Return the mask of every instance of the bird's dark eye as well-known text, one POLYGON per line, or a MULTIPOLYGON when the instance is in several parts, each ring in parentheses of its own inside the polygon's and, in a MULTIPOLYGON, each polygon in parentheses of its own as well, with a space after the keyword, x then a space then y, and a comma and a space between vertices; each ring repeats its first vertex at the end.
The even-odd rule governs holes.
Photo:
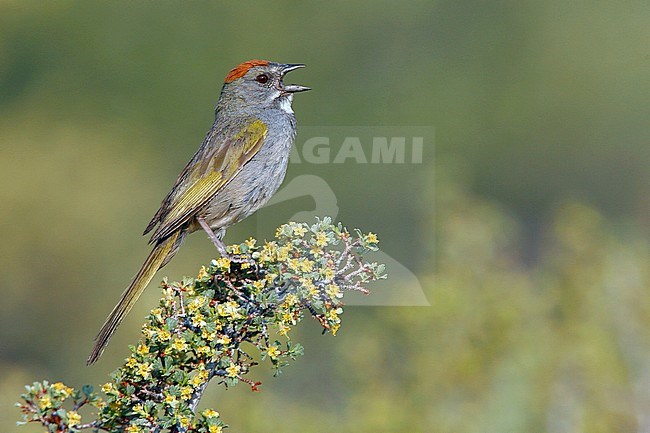
POLYGON ((260 83, 263 84, 267 83, 269 79, 268 75, 264 74, 259 74, 261 75, 256 76, 255 80, 260 83))

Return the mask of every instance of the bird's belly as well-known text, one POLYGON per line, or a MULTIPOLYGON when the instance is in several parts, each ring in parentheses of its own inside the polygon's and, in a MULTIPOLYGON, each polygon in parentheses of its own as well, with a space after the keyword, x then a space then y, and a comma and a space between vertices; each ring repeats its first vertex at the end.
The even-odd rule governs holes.
POLYGON ((285 176, 288 160, 288 156, 269 161, 263 158, 251 160, 229 183, 212 198, 200 214, 213 230, 224 229, 244 219, 266 204, 273 194, 277 191, 285 176))

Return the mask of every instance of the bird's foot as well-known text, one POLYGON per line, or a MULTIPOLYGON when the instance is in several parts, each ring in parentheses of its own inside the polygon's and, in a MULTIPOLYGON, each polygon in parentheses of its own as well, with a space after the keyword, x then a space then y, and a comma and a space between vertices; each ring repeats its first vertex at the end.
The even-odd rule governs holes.
POLYGON ((258 264, 250 255, 244 254, 238 254, 227 252, 226 254, 222 254, 222 257, 227 259, 234 263, 243 264, 247 264, 251 266, 258 264))

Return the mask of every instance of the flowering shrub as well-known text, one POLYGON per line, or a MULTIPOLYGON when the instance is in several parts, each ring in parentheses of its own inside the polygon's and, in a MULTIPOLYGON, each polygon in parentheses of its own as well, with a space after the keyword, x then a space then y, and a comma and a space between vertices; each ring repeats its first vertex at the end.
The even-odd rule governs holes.
POLYGON ((377 249, 377 238, 375 234, 350 233, 339 224, 335 226, 328 217, 311 225, 304 223, 288 223, 277 229, 275 240, 260 245, 252 238, 241 244, 228 246, 231 258, 220 258, 201 268, 198 276, 175 283, 163 281, 160 305, 152 310, 143 328, 142 337, 123 366, 113 373, 110 381, 101 387, 103 398, 88 385, 78 392, 60 383, 37 382, 28 387, 21 404, 24 421, 42 423, 49 431, 74 432, 89 428, 115 432, 138 433, 168 429, 175 432, 219 433, 226 426, 218 413, 209 409, 197 414, 195 410, 209 381, 215 377, 221 385, 232 386, 243 381, 255 391, 260 384, 246 376, 256 364, 256 354, 262 360, 268 360, 277 373, 291 360, 302 354, 303 346, 290 340, 291 329, 307 314, 315 318, 325 330, 335 335, 340 326, 344 292, 352 290, 367 293, 366 283, 385 277, 383 265, 364 261, 363 254, 377 249), (82 423, 78 410, 85 405, 95 408, 97 415, 93 421, 82 423), (68 401, 70 409, 63 408, 68 401))

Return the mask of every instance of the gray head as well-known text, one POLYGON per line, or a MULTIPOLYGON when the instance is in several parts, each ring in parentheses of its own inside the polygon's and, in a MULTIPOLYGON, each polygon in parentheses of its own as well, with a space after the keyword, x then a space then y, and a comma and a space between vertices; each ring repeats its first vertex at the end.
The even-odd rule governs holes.
POLYGON ((311 90, 307 87, 298 85, 288 85, 283 83, 283 79, 286 73, 306 66, 302 64, 283 64, 260 60, 251 60, 242 63, 230 71, 225 80, 217 107, 217 113, 225 108, 238 111, 254 111, 259 109, 278 108, 292 114, 291 103, 294 93, 311 90))

